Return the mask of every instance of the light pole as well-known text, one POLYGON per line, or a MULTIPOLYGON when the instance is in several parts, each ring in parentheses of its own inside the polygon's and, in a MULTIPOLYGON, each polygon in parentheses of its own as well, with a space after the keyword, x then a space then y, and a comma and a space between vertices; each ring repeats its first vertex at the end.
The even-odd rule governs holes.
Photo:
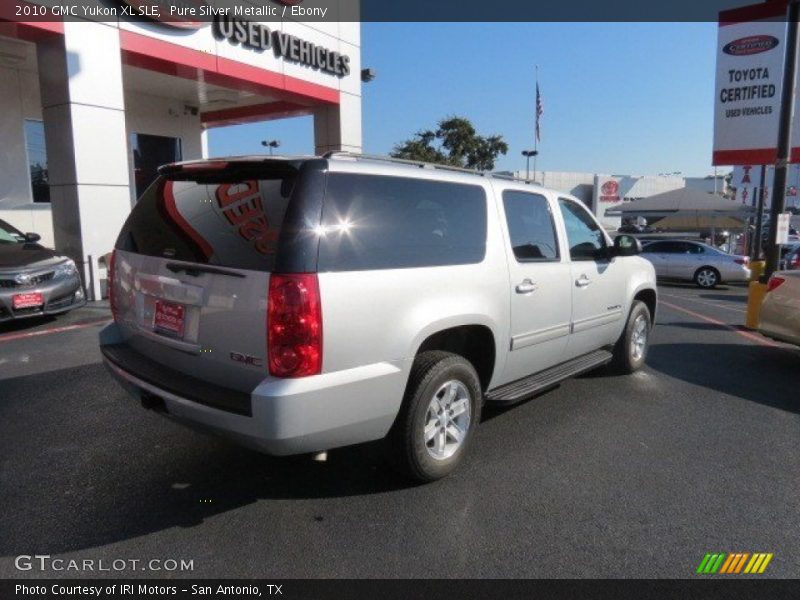
POLYGON ((798 25, 797 21, 800 16, 800 0, 789 0, 787 19, 787 40, 785 52, 782 92, 779 116, 779 123, 776 158, 770 210, 769 242, 767 248, 765 270, 761 279, 762 284, 766 284, 780 262, 780 246, 777 242, 776 237, 778 227, 779 215, 785 211, 785 196, 787 184, 787 168, 790 160, 794 97, 797 78, 796 71, 798 48, 798 25))
MULTIPOLYGON (((538 150, 523 150, 522 155, 526 157, 526 181, 530 182, 530 158, 533 157, 535 158, 538 154, 538 150)), ((535 178, 535 172, 534 175, 535 178)))
POLYGON ((273 150, 279 147, 281 143, 279 140, 261 140, 261 145, 269 148, 269 155, 272 156, 273 154, 273 150))

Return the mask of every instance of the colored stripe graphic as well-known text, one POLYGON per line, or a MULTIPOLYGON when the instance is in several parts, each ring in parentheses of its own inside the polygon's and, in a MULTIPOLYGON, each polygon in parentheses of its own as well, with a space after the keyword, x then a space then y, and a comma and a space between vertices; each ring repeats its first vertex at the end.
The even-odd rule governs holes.
POLYGON ((737 563, 735 570, 732 569, 732 573, 733 572, 737 574, 740 573, 741 570, 746 560, 750 555, 749 553, 746 553, 742 554, 740 559, 737 563))
POLYGON ((720 573, 728 573, 730 569, 736 555, 732 554, 729 554, 721 569, 720 568, 720 573))
POLYGON ((706 553, 695 571, 699 574, 760 574, 764 572, 767 566, 773 557, 773 553, 755 553, 740 552, 736 553, 706 553))
POLYGON ((697 573, 711 574, 716 573, 726 556, 726 553, 716 553, 712 554, 706 554, 697 569, 697 573))

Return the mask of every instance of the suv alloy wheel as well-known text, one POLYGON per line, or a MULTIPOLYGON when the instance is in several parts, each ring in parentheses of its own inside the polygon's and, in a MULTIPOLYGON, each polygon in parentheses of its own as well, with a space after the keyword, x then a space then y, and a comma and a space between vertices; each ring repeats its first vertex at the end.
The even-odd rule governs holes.
POLYGON ((402 408, 388 438, 392 460, 398 468, 415 480, 425 482, 442 478, 454 470, 463 458, 475 427, 480 419, 482 396, 480 381, 473 365, 460 355, 439 351, 428 351, 416 356, 402 408))

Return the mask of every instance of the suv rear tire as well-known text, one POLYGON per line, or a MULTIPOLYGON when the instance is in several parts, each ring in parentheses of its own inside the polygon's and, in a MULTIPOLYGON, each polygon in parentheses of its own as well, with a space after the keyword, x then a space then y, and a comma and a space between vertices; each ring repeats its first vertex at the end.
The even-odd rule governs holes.
POLYGON ((416 481, 429 482, 445 477, 457 467, 464 457, 475 427, 479 421, 482 403, 482 394, 479 378, 472 364, 461 356, 443 351, 427 351, 418 355, 414 362, 400 413, 388 437, 391 460, 399 470, 416 481))
POLYGON ((611 366, 612 370, 621 374, 629 374, 638 370, 644 365, 647 353, 649 338, 652 327, 651 316, 646 304, 638 300, 634 300, 625 328, 614 348, 611 366))

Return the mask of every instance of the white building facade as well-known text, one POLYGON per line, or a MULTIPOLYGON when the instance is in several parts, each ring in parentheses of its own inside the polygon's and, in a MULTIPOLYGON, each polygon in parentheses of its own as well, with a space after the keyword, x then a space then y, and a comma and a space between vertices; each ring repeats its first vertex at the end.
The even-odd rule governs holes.
POLYGON ((172 22, 143 20, 14 22, 7 12, 0 12, 0 218, 21 230, 40 233, 44 244, 63 252, 84 266, 87 283, 100 258, 113 249, 115 239, 138 194, 154 179, 158 164, 207 157, 207 133, 210 128, 313 114, 315 151, 319 154, 332 150, 361 151, 361 96, 360 23, 295 22, 260 23, 219 19, 215 22, 172 22), (247 36, 238 37, 242 24, 247 36))
MULTIPOLYGON (((704 190, 710 186, 709 192, 713 193, 714 180, 702 178, 685 178, 679 175, 647 175, 643 176, 615 175, 575 172, 537 171, 531 174, 531 178, 546 187, 570 194, 578 198, 590 209, 606 229, 617 229, 621 224, 621 217, 606 217, 606 210, 619 206, 624 203, 685 187, 704 190)), ((526 178, 526 171, 513 172, 514 177, 526 178)), ((717 180, 720 186, 719 193, 723 193, 724 182, 721 177, 717 180)))

